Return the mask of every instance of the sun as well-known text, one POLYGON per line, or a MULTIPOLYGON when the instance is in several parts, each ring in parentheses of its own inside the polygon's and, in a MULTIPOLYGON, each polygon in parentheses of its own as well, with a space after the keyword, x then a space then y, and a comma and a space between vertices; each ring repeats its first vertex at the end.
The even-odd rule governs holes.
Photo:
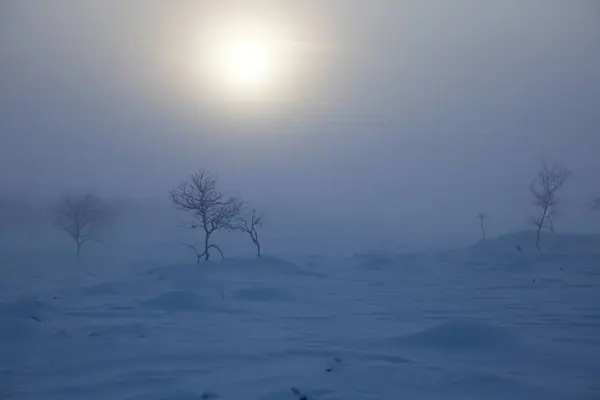
POLYGON ((207 66, 207 82, 212 88, 211 93, 219 97, 224 96, 228 100, 256 101, 266 99, 275 92, 281 80, 283 71, 281 44, 268 37, 241 33, 234 35, 230 35, 216 39, 210 45, 206 54, 207 66))
POLYGON ((233 89, 244 90, 257 90, 264 89, 274 77, 275 73, 275 63, 273 51, 267 42, 254 39, 239 39, 225 44, 220 62, 222 70, 223 77, 228 85, 233 89))

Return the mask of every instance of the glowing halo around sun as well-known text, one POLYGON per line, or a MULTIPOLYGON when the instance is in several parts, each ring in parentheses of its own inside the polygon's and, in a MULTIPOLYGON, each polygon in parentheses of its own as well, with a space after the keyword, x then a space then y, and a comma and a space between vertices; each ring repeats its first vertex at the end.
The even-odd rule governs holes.
POLYGON ((308 99, 323 88, 328 70, 322 68, 328 61, 329 48, 318 35, 312 24, 310 31, 303 29, 299 19, 284 13, 259 12, 249 9, 232 12, 216 6, 213 10, 204 14, 190 13, 178 19, 179 25, 172 27, 163 44, 167 66, 164 85, 170 85, 185 102, 185 109, 189 106, 192 113, 204 106, 213 117, 220 118, 222 112, 229 116, 249 113, 254 117, 261 114, 289 113, 308 104, 308 99))
POLYGON ((255 28, 242 25, 228 31, 224 30, 207 35, 203 42, 203 46, 196 50, 203 52, 200 58, 202 65, 199 69, 203 71, 203 82, 207 86, 209 95, 213 98, 237 101, 248 101, 252 102, 273 100, 280 88, 290 77, 285 75, 289 72, 288 58, 294 43, 282 39, 282 33, 255 28))

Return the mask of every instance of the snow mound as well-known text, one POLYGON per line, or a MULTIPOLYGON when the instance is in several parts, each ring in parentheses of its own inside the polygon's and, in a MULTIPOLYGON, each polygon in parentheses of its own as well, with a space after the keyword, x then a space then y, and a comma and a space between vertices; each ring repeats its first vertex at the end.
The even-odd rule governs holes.
POLYGON ((226 259, 215 262, 214 267, 225 270, 230 270, 238 272, 243 272, 245 271, 253 273, 261 272, 269 274, 290 275, 310 275, 310 272, 294 263, 276 258, 266 257, 261 258, 253 258, 249 259, 239 258, 226 259))
POLYGON ((493 326, 477 320, 457 320, 444 323, 400 339, 404 342, 414 345, 452 350, 467 350, 471 349, 478 350, 504 349, 513 347, 517 344, 514 339, 508 331, 501 327, 493 326))
POLYGON ((241 258, 228 258, 223 260, 211 261, 204 263, 186 263, 148 269, 139 274, 149 276, 159 280, 169 280, 183 282, 192 282, 195 284, 205 285, 207 280, 213 278, 236 277, 250 277, 255 278, 261 276, 271 277, 276 276, 294 276, 301 275, 314 277, 316 273, 308 270, 290 262, 274 258, 251 258, 247 259, 241 258))
POLYGON ((141 305, 147 308, 172 311, 193 311, 205 309, 207 308, 208 304, 206 300, 200 296, 192 292, 181 290, 176 290, 170 292, 161 294, 148 300, 144 301, 141 305))
POLYGON ((237 300, 258 301, 270 302, 273 301, 290 301, 294 298, 290 294, 282 290, 274 288, 266 287, 260 288, 252 288, 242 289, 236 290, 234 296, 237 300))
MULTIPOLYGON (((600 255, 600 235, 596 234, 555 234, 542 232, 540 242, 541 254, 552 255, 576 255, 579 257, 583 255, 587 256, 600 255)), ((493 257, 506 254, 522 253, 527 253, 540 254, 536 247, 536 235, 534 231, 520 231, 480 241, 469 249, 475 254, 493 257)))

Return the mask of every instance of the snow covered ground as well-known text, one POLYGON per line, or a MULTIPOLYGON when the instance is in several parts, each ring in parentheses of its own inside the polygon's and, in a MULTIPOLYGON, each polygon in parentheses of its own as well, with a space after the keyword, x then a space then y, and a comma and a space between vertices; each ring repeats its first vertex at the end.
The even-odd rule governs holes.
POLYGON ((467 250, 434 254, 374 255, 292 262, 275 259, 254 260, 233 259, 202 265, 183 263, 92 260, 78 265, 67 255, 47 254, 3 257, 0 287, 0 399, 112 399, 144 400, 237 399, 293 400, 305 397, 317 400, 395 399, 600 399, 600 257, 593 254, 495 252, 467 250))

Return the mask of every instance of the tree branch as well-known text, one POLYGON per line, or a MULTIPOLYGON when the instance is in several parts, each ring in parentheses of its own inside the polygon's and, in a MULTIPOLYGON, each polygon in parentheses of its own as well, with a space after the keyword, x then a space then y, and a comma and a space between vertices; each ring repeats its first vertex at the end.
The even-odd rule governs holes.
POLYGON ((216 249, 220 254, 223 259, 225 258, 224 254, 218 245, 214 244, 212 244, 208 246, 209 249, 212 248, 216 249))

